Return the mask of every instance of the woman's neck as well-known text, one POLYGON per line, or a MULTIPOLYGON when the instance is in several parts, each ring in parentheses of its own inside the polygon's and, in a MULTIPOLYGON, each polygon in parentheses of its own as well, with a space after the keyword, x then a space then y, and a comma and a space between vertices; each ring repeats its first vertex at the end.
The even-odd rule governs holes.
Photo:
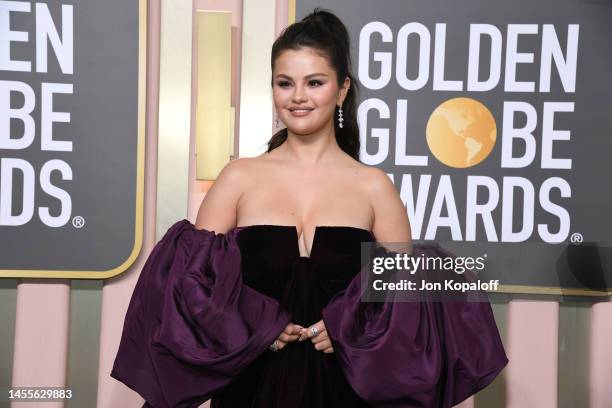
POLYGON ((336 140, 335 133, 333 127, 328 127, 316 133, 305 135, 301 135, 295 134, 288 130, 288 137, 281 147, 291 160, 303 165, 309 165, 322 164, 336 159, 341 150, 336 140))

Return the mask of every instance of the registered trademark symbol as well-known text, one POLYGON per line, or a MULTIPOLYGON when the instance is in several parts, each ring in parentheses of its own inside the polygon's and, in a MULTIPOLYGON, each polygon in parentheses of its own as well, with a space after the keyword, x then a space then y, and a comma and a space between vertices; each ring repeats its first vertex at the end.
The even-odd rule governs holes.
POLYGON ((85 219, 81 216, 74 216, 72 220, 72 225, 76 228, 80 228, 84 227, 85 223, 85 219))
POLYGON ((573 233, 570 238, 570 242, 575 244, 579 244, 583 242, 583 238, 582 234, 578 233, 573 233))

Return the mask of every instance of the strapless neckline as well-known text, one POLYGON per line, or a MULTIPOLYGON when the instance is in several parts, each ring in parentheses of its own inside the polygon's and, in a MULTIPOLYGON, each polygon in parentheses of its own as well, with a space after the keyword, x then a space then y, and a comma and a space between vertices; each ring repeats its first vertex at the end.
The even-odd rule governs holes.
MULTIPOLYGON (((310 248, 309 256, 299 255, 300 259, 311 259, 315 253, 319 239, 320 231, 331 230, 337 230, 354 231, 360 233, 366 233, 370 241, 374 238, 373 233, 369 230, 360 227, 341 225, 317 225, 314 229, 313 239, 310 248)), ((231 229, 239 233, 239 232, 251 229, 263 229, 268 228, 277 229, 290 232, 294 235, 294 241, 297 252, 299 254, 299 237, 297 225, 262 224, 252 224, 250 225, 237 226, 231 229)))

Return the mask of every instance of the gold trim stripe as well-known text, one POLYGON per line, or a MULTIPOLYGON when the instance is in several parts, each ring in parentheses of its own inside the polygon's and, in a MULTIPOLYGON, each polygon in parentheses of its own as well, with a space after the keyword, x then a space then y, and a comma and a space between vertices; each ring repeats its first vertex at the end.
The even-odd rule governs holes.
POLYGON ((289 25, 295 23, 296 17, 296 0, 288 0, 288 23, 289 25))

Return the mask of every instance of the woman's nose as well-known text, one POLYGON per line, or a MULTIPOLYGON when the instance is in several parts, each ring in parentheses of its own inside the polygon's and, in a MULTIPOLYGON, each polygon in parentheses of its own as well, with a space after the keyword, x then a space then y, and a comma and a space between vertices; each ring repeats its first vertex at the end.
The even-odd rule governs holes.
POLYGON ((297 86, 293 89, 295 89, 293 96, 293 100, 295 103, 304 102, 306 101, 306 97, 304 89, 305 88, 301 86, 297 86))

